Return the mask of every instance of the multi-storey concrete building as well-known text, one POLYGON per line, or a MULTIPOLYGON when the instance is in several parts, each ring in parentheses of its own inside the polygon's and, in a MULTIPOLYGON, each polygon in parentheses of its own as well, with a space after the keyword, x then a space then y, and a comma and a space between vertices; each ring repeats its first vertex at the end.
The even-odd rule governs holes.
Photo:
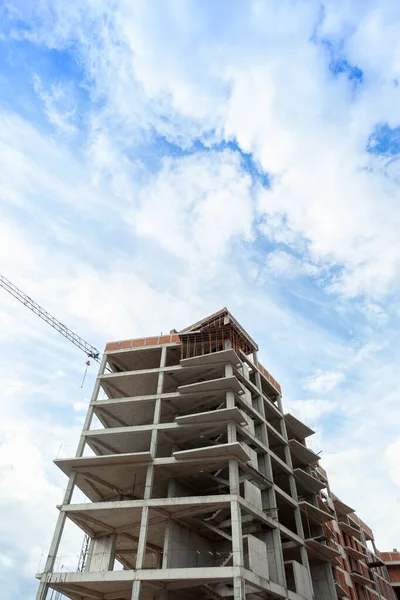
POLYGON ((366 547, 373 534, 355 515, 353 510, 331 493, 325 471, 318 466, 319 456, 306 446, 306 438, 314 432, 293 415, 283 412, 280 386, 258 360, 258 346, 225 308, 179 333, 112 343, 106 347, 75 458, 55 461, 69 478, 46 565, 41 576, 37 600, 45 600, 49 588, 75 600, 223 600, 255 600, 260 599, 321 600, 378 598, 392 600, 391 589, 386 589, 381 560, 366 547), (55 560, 66 520, 71 520, 89 536, 76 572, 54 573, 55 560), (74 489, 80 489, 90 502, 72 502, 74 489), (94 415, 101 421, 102 428, 92 428, 94 415), (100 399, 99 390, 105 392, 106 399, 100 399))
POLYGON ((390 582, 396 595, 396 598, 400 599, 400 552, 396 548, 389 552, 382 552, 378 555, 384 563, 387 569, 389 577, 390 582))

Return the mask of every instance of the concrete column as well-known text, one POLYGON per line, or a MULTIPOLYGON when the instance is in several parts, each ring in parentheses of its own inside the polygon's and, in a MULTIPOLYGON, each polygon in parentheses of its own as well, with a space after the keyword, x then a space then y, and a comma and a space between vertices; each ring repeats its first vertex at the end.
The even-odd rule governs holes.
MULTIPOLYGON (((242 535, 241 514, 240 505, 237 500, 231 500, 231 516, 232 538, 233 566, 243 566, 243 548, 242 535)), ((239 483, 239 469, 237 461, 234 458, 229 461, 229 470, 230 494, 238 496, 240 492, 239 483)), ((235 442, 237 438, 236 433, 236 428, 234 423, 228 423, 228 443, 235 442)))
MULTIPOLYGON (((171 540, 172 528, 172 518, 167 522, 165 531, 163 551, 162 562, 162 568, 164 569, 169 568, 170 564, 169 560, 171 556, 170 553, 171 540)), ((171 479, 168 483, 168 497, 174 497, 176 494, 176 483, 175 479, 171 479)))
MULTIPOLYGON (((143 506, 142 511, 136 562, 136 569, 140 569, 144 568, 147 542, 149 519, 149 506, 143 506)), ((152 462, 147 469, 144 496, 145 500, 151 498, 154 478, 154 465, 152 462)), ((150 451, 152 458, 156 458, 157 446, 158 430, 154 427, 151 434, 150 451)), ((161 413, 161 398, 157 398, 155 405, 153 425, 159 425, 161 413)), ((141 589, 141 581, 137 580, 133 584, 131 600, 139 600, 141 589)), ((164 372, 160 371, 158 377, 157 390, 157 394, 162 394, 163 390, 164 376, 164 372)), ((160 370, 166 366, 166 357, 167 349, 165 345, 161 351, 160 370)))
POLYGON ((314 597, 318 600, 337 600, 337 595, 334 582, 331 565, 328 563, 313 563, 311 567, 312 584, 314 592, 314 597))
MULTIPOLYGON (((286 579, 282 547, 280 533, 278 529, 274 529, 259 538, 266 542, 269 574, 270 580, 286 588, 286 579)), ((275 489, 269 488, 263 494, 263 509, 268 508, 276 509, 277 503, 275 489)), ((265 474, 273 481, 273 474, 270 453, 265 453, 262 461, 258 461, 264 465, 265 474)), ((268 428, 264 422, 262 425, 262 440, 269 449, 268 428)), ((258 371, 255 375, 256 388, 262 393, 261 377, 258 371)), ((259 402, 258 410, 265 420, 266 419, 264 401, 259 402)), ((278 515, 277 509, 268 512, 270 517, 277 519, 278 515)), ((253 352, 253 358, 254 364, 258 366, 258 361, 257 352, 253 352)))
MULTIPOLYGON (((289 476, 289 484, 292 498, 298 503, 297 487, 293 473, 293 467, 289 445, 285 445, 285 456, 286 462, 291 469, 291 473, 289 476)), ((306 568, 309 575, 310 589, 313 590, 312 574, 311 573, 307 550, 305 546, 300 546, 300 555, 302 564, 306 568)), ((304 539, 305 537, 301 514, 299 507, 297 506, 294 510, 296 528, 298 536, 304 539)), ((282 418, 281 425, 281 430, 282 434, 287 441, 288 438, 286 424, 284 418, 282 418)), ((281 396, 278 396, 278 405, 281 412, 283 413, 282 401, 281 396)), ((316 597, 313 594, 312 598, 316 597)))
POLYGON ((113 570, 114 562, 115 558, 116 534, 111 534, 98 537, 91 540, 88 556, 85 567, 85 571, 92 571, 96 572, 113 570))
POLYGON ((231 518, 232 538, 233 566, 243 567, 244 563, 243 552, 242 533, 241 513, 239 501, 231 501, 231 518))
MULTIPOLYGON (((232 552, 233 566, 244 567, 244 562, 243 549, 242 528, 240 503, 236 500, 232 500, 230 504, 231 516, 232 552)), ((236 460, 232 459, 229 462, 229 472, 230 494, 238 496, 240 492, 239 483, 239 468, 236 460)), ((243 582, 241 577, 234 577, 234 593, 233 600, 244 600, 243 582)), ((237 434, 235 422, 229 422, 227 425, 227 431, 228 443, 232 443, 237 441, 237 434)), ((233 392, 226 392, 226 404, 227 408, 231 408, 235 406, 234 396, 233 392)), ((233 368, 231 364, 225 364, 225 377, 233 376, 233 368)))
MULTIPOLYGON (((54 565, 61 540, 67 516, 65 512, 60 512, 57 521, 49 551, 39 586, 36 596, 36 600, 46 600, 48 590, 47 575, 53 572, 54 565)), ((104 373, 107 357, 105 353, 101 361, 97 377, 84 423, 82 431, 75 455, 78 458, 82 456, 85 443, 85 437, 84 433, 90 426, 94 412, 93 403, 97 401, 100 385, 100 381, 99 377, 104 373)), ((74 489, 77 474, 73 471, 69 477, 62 504, 70 504, 74 489)))
POLYGON ((267 549, 268 568, 270 580, 286 588, 286 579, 280 533, 278 529, 273 529, 259 537, 260 539, 265 542, 267 549))
POLYGON ((234 585, 234 591, 233 600, 245 600, 246 596, 245 591, 245 586, 244 581, 242 577, 234 577, 233 583, 234 585))

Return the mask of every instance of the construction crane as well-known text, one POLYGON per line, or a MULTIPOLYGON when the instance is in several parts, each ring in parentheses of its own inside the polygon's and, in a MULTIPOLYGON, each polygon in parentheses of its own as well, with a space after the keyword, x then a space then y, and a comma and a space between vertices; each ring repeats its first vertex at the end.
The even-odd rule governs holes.
POLYGON ((6 278, 0 274, 0 286, 4 288, 9 293, 23 304, 35 314, 70 341, 81 350, 90 358, 100 363, 102 356, 100 352, 95 347, 88 343, 82 338, 76 334, 49 313, 36 302, 28 296, 6 278))

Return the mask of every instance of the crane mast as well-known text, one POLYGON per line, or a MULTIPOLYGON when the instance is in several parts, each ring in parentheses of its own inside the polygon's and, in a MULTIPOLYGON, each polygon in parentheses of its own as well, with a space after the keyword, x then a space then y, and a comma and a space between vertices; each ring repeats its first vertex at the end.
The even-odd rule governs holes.
POLYGON ((0 273, 0 286, 3 288, 25 306, 76 346, 85 353, 88 357, 93 359, 100 363, 102 357, 100 351, 80 337, 54 317, 36 302, 23 292, 0 273))

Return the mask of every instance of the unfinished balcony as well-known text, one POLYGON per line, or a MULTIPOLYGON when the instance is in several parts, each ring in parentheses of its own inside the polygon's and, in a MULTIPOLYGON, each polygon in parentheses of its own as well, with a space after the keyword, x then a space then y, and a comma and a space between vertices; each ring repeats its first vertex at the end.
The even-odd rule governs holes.
POLYGON ((175 418, 175 422, 179 425, 200 425, 198 426, 220 423, 235 422, 236 424, 241 425, 246 424, 246 420, 242 412, 236 407, 231 408, 225 408, 193 413, 179 416, 175 418))
POLYGON ((338 565, 338 560, 341 556, 341 552, 338 550, 337 546, 322 536, 319 536, 315 538, 309 538, 305 541, 309 556, 310 561, 328 562, 335 566, 338 565))
POLYGON ((359 541, 363 540, 362 539, 362 533, 360 529, 353 526, 347 522, 342 520, 339 520, 339 525, 340 529, 348 535, 353 537, 359 541))
POLYGON ((293 467, 296 468, 300 467, 301 468, 306 467, 310 465, 316 465, 321 457, 296 439, 289 439, 289 444, 291 451, 293 467))
POLYGON ((333 500, 336 512, 339 518, 344 517, 355 512, 355 510, 351 507, 338 498, 335 494, 331 494, 332 500, 333 500))
POLYGON ((306 519, 312 522, 312 523, 321 525, 333 519, 333 516, 329 513, 304 500, 300 500, 298 504, 301 511, 306 519))
POLYGON ((288 438, 293 437, 299 441, 302 441, 315 433, 315 431, 302 422, 289 412, 284 415, 286 425, 288 432, 288 438))
POLYGON ((183 461, 189 461, 193 459, 205 459, 225 456, 245 462, 251 459, 239 442, 233 442, 229 443, 207 446, 203 446, 186 450, 181 450, 173 452, 173 456, 176 460, 183 461))
POLYGON ((189 358, 184 358, 180 361, 181 367, 208 367, 220 364, 230 364, 236 368, 241 368, 242 364, 236 352, 232 349, 226 349, 218 352, 196 355, 189 358))
POLYGON ((349 556, 358 561, 362 561, 365 562, 367 557, 366 556, 363 552, 351 546, 346 545, 345 544, 344 549, 349 556))
POLYGON ((300 495, 316 494, 326 487, 324 483, 304 470, 300 468, 296 468, 292 471, 296 480, 297 488, 300 495))
POLYGON ((244 389, 243 387, 235 376, 231 376, 227 377, 223 377, 201 381, 197 380, 190 383, 179 385, 177 389, 180 394, 200 394, 224 391, 231 391, 240 394, 244 394, 244 389))
POLYGON ((374 584, 374 582, 368 577, 363 573, 360 571, 352 570, 350 574, 352 579, 360 585, 365 587, 366 586, 371 586, 371 588, 374 584))

